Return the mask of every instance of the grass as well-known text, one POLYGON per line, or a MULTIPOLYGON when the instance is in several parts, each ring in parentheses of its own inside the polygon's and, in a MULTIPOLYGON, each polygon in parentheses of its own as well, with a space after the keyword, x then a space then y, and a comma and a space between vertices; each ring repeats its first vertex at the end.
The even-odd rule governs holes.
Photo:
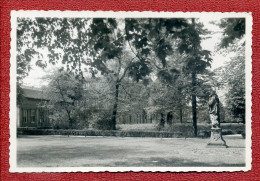
POLYGON ((224 138, 226 141, 229 148, 206 148, 206 146, 208 139, 192 138, 187 139, 181 138, 157 138, 105 137, 97 137, 55 136, 22 136, 17 139, 17 163, 18 167, 102 167, 173 167, 188 166, 193 167, 198 166, 202 167, 235 166, 244 166, 245 162, 245 140, 240 136, 225 136, 224 138))

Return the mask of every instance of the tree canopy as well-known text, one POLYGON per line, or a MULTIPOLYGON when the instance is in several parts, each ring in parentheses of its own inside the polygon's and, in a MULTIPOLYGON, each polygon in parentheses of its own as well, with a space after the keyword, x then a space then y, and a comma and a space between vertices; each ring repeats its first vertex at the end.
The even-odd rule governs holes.
MULTIPOLYGON (((80 76, 84 78, 86 71, 93 77, 100 76, 106 77, 110 82, 112 89, 113 98, 112 125, 111 129, 115 129, 116 119, 120 97, 120 92, 131 93, 141 89, 135 86, 134 90, 127 86, 123 86, 129 81, 136 82, 140 82, 147 87, 152 82, 151 78, 158 79, 161 83, 166 85, 164 97, 161 101, 166 100, 165 97, 171 97, 172 101, 166 102, 169 104, 176 100, 175 105, 184 105, 191 101, 193 113, 194 129, 196 129, 196 115, 197 99, 205 97, 205 92, 198 88, 203 87, 203 80, 197 76, 206 73, 206 68, 210 66, 212 60, 211 58, 210 51, 201 49, 201 35, 208 33, 201 24, 195 19, 171 18, 143 18, 137 19, 127 18, 123 19, 107 18, 96 18, 92 19, 82 18, 36 18, 32 19, 24 18, 18 18, 17 39, 17 62, 18 84, 27 75, 30 69, 30 63, 34 58, 36 61, 36 65, 44 68, 49 64, 63 64, 62 69, 72 74, 80 76), (201 96, 197 93, 200 92, 201 96)), ((194 131, 196 136, 197 130, 194 131)))

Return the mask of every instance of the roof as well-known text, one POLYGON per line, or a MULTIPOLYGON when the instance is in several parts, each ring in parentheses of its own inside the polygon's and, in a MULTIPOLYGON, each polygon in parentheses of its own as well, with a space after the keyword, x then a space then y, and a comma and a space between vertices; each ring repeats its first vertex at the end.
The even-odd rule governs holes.
POLYGON ((31 88, 23 88, 23 96, 27 98, 36 99, 46 99, 46 95, 45 97, 42 90, 38 90, 31 88))

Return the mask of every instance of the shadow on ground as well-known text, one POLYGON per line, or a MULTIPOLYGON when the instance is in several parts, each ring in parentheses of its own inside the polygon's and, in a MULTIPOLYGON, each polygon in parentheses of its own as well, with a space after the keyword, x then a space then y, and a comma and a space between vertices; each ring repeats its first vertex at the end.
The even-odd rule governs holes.
POLYGON ((127 137, 123 138, 119 137, 77 137, 55 136, 25 136, 17 139, 17 163, 18 167, 241 167, 245 166, 245 140, 228 137, 225 138, 229 147, 230 148, 206 148, 207 139, 192 138, 188 139, 176 138, 135 138, 127 137))

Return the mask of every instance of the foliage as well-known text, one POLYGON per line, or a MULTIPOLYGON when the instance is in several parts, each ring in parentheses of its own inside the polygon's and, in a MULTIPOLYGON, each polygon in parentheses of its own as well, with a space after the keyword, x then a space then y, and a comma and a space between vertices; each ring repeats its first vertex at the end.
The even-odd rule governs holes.
POLYGON ((245 60, 244 53, 242 53, 241 56, 238 55, 231 59, 231 60, 225 67, 223 71, 223 81, 224 79, 228 89, 228 91, 226 95, 227 101, 227 105, 231 112, 234 117, 242 119, 242 122, 245 122, 245 60))
POLYGON ((225 66, 221 67, 219 71, 221 72, 222 83, 226 86, 228 91, 225 96, 226 96, 226 102, 228 110, 232 114, 234 118, 240 118, 244 124, 245 122, 245 40, 242 38, 245 34, 245 18, 231 18, 227 19, 223 19, 219 25, 223 30, 223 37, 220 44, 220 48, 224 49, 226 53, 236 53, 231 59, 225 66))
POLYGON ((44 107, 48 109, 50 113, 50 119, 54 125, 58 125, 65 124, 68 128, 72 128, 77 126, 77 121, 80 121, 81 116, 85 121, 84 116, 84 108, 82 108, 83 101, 82 100, 84 92, 83 91, 82 79, 67 72, 60 71, 51 76, 51 80, 46 90, 46 97, 50 100, 45 103, 44 107))
MULTIPOLYGON (((122 35, 117 27, 117 23, 115 19, 93 19, 91 20, 83 18, 39 18, 31 19, 19 18, 18 21, 18 30, 17 28, 18 40, 17 73, 21 80, 27 75, 30 68, 30 63, 32 59, 36 59, 36 65, 45 68, 48 63, 55 64, 60 63, 65 64, 64 69, 77 75, 83 76, 83 65, 86 65, 93 77, 100 71, 103 74, 109 75, 114 81, 117 87, 119 86, 119 82, 123 79, 126 73, 126 69, 122 75, 119 75, 124 67, 121 59, 123 48, 124 47, 120 36, 122 35), (47 50, 48 59, 44 60, 40 51, 47 50), (109 70, 109 67, 111 63, 117 64, 109 70)), ((117 103, 117 94, 115 97, 115 106, 117 103)), ((113 113, 116 115, 116 105, 113 113)), ((118 88, 116 90, 118 93, 118 88)))
POLYGON ((86 26, 88 19, 70 18, 71 19, 63 18, 37 18, 33 19, 25 18, 18 18, 17 39, 18 40, 17 47, 18 52, 17 57, 17 70, 18 76, 23 77, 27 74, 30 69, 30 63, 32 59, 36 59, 36 65, 45 68, 49 62, 51 64, 55 64, 60 61, 67 64, 67 70, 77 72, 77 73, 81 72, 81 66, 85 52, 83 49, 86 49, 86 26), (48 49, 47 53, 48 59, 42 59, 44 58, 40 50, 45 50, 48 49))
MULTIPOLYGON (((147 74, 137 74, 134 71, 133 75, 139 75, 135 78, 138 80, 150 73, 151 70, 156 70, 158 78, 160 79, 169 86, 176 87, 176 83, 178 76, 182 78, 186 76, 191 78, 191 89, 194 130, 194 134, 197 135, 196 122, 196 88, 198 83, 196 79, 196 74, 203 73, 210 64, 212 60, 210 56, 210 51, 204 50, 201 49, 200 44, 201 39, 199 35, 207 33, 199 23, 195 23, 194 19, 189 20, 187 19, 155 19, 126 19, 126 38, 131 49, 135 48, 135 54, 138 59, 140 59, 141 65, 140 63, 141 70, 146 70, 147 74), (174 60, 167 60, 168 56, 181 54, 180 55, 182 62, 179 68, 177 63, 173 64, 174 60)), ((174 95, 179 95, 180 99, 185 99, 183 94, 184 88, 178 85, 174 95)))
MULTIPOLYGON (((76 75, 75 78, 68 76, 60 76, 65 81, 73 81, 65 85, 64 90, 59 90, 66 95, 63 99, 56 95, 55 104, 60 104, 60 109, 64 109, 64 114, 67 116, 71 123, 78 119, 74 113, 78 108, 74 106, 81 103, 83 95, 87 101, 89 97, 95 97, 95 93, 91 94, 92 89, 87 91, 87 93, 82 91, 78 94, 75 88, 77 83, 82 83, 77 81, 76 76, 84 78, 86 72, 91 74, 92 78, 97 78, 101 77, 109 81, 109 91, 98 90, 109 95, 109 101, 112 102, 112 126, 114 130, 116 126, 116 119, 118 110, 125 113, 127 110, 136 111, 142 111, 146 104, 147 106, 148 97, 157 97, 153 103, 168 109, 179 108, 181 113, 184 107, 188 105, 192 96, 193 108, 196 113, 196 94, 200 92, 199 97, 205 99, 205 93, 202 89, 205 80, 195 76, 201 74, 205 74, 206 67, 210 65, 211 60, 209 51, 203 50, 200 48, 201 35, 207 33, 201 24, 197 23, 194 19, 183 19, 179 18, 163 19, 150 18, 142 19, 128 19, 100 18, 89 19, 81 18, 37 18, 33 19, 23 18, 18 18, 18 27, 17 31, 18 39, 17 47, 18 51, 17 60, 18 72, 18 76, 21 80, 27 74, 30 69, 30 61, 35 60, 37 66, 44 68, 49 64, 64 64, 63 71, 67 71, 67 75, 71 74, 76 75), (154 87, 159 86, 161 91, 148 92, 154 87), (151 78, 157 79, 161 82, 152 83, 151 78), (44 58, 42 51, 47 54, 47 59, 44 58), (73 98, 70 92, 66 92, 65 89, 71 90, 73 98), (129 81, 134 86, 128 86, 129 81), (75 95, 80 95, 80 97, 75 97, 75 95), (149 91, 144 90, 148 88, 149 91)), ((92 111, 85 113, 85 109, 80 114, 91 114, 92 111)), ((107 98, 101 100, 104 102, 107 98)), ((61 110, 59 114, 63 113, 61 110)))
POLYGON ((100 74, 110 77, 111 83, 114 87, 114 102, 111 121, 109 121, 112 129, 116 130, 116 121, 118 109, 119 95, 120 88, 122 80, 125 78, 128 69, 133 60, 126 51, 124 41, 124 35, 122 31, 118 26, 120 20, 110 19, 93 19, 92 23, 90 26, 90 36, 89 45, 90 55, 92 59, 88 62, 90 66, 96 69, 102 73, 100 74))
MULTIPOLYGON (((140 59, 140 61, 144 67, 148 64, 150 69, 155 68, 162 70, 168 67, 169 61, 167 63, 167 56, 172 55, 178 51, 183 56, 182 58, 185 62, 183 69, 188 71, 192 70, 198 73, 202 72, 207 66, 209 66, 212 59, 210 57, 210 52, 206 50, 201 50, 200 43, 200 35, 206 33, 206 30, 203 29, 201 24, 194 24, 190 23, 188 19, 158 19, 155 18, 151 19, 126 19, 126 38, 128 41, 130 47, 135 47, 135 53, 136 57, 140 59)), ((175 66, 170 70, 174 71, 175 66)), ((148 70, 145 72, 149 72, 148 70)))
POLYGON ((107 111, 99 111, 98 114, 95 115, 96 117, 95 121, 93 123, 93 128, 100 130, 113 130, 113 124, 111 124, 112 120, 111 113, 107 111))
POLYGON ((24 98, 23 96, 24 92, 22 88, 18 83, 17 86, 17 105, 19 105, 23 102, 24 98))
POLYGON ((236 39, 240 39, 244 36, 245 32, 245 18, 228 18, 226 19, 222 19, 220 23, 218 24, 221 29, 222 27, 223 31, 223 38, 221 39, 220 48, 226 48, 231 44, 233 44, 236 39))

